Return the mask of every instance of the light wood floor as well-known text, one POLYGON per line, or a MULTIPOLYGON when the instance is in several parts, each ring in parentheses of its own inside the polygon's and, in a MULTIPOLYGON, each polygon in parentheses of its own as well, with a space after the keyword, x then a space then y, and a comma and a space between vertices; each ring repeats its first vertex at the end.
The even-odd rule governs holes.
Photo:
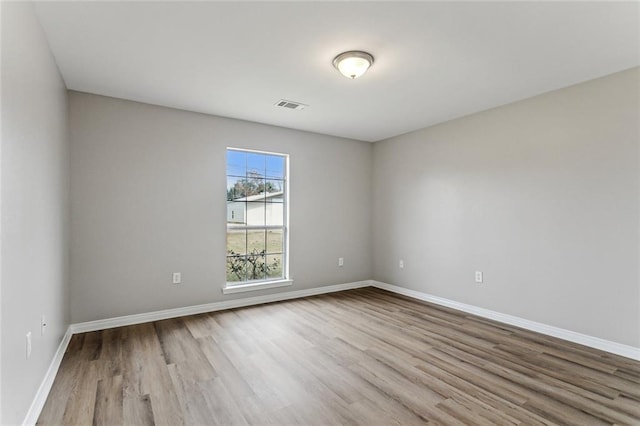
POLYGON ((45 424, 132 424, 200 425, 219 424, 356 424, 371 425, 416 424, 640 424, 640 363, 631 360, 371 288, 295 300, 74 335, 38 423, 45 424))

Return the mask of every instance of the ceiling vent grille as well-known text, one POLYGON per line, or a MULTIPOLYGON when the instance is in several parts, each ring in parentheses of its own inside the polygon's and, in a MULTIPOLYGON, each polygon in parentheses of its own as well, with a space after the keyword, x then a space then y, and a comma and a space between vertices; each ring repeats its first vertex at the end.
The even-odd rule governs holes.
POLYGON ((279 107, 296 110, 302 110, 309 105, 307 105, 297 102, 282 99, 275 103, 274 105, 279 107))

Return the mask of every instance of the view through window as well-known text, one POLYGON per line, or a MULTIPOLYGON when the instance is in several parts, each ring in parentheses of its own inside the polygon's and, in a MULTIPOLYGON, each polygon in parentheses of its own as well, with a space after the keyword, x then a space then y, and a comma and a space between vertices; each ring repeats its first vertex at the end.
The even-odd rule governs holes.
POLYGON ((258 152, 227 148, 227 199, 226 278, 228 285, 235 285, 249 282, 279 280, 286 278, 286 215, 287 155, 258 152))

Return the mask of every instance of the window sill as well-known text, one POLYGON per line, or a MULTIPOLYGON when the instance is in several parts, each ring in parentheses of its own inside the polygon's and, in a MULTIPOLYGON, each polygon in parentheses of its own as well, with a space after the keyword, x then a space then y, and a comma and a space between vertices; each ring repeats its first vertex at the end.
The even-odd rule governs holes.
POLYGON ((283 280, 252 283, 236 285, 230 285, 226 284, 221 291, 225 294, 228 294, 260 290, 280 287, 289 286, 293 284, 293 280, 289 279, 283 280))

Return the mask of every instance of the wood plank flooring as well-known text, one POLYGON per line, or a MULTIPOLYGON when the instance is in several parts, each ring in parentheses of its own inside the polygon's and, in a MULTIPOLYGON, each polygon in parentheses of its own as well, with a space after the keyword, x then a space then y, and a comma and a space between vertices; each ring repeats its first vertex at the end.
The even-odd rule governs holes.
POLYGON ((640 362, 371 288, 350 291, 81 334, 73 336, 38 423, 74 425, 214 425, 285 425, 292 424, 315 425, 352 424, 370 425, 417 424, 527 425, 558 424, 590 425, 609 424, 640 425, 640 362))

